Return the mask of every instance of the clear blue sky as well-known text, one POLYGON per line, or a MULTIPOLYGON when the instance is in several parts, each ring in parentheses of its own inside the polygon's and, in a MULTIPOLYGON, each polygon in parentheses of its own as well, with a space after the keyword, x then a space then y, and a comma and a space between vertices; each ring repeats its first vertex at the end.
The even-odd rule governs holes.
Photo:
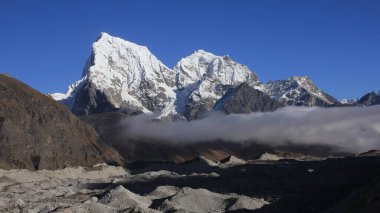
POLYGON ((64 92, 69 84, 80 78, 84 64, 91 51, 91 45, 100 32, 105 32, 148 47, 157 57, 169 67, 173 67, 178 60, 198 49, 202 49, 220 55, 228 54, 236 61, 247 65, 257 72, 263 82, 272 79, 283 79, 293 75, 308 75, 325 91, 340 99, 344 97, 358 97, 369 91, 380 89, 380 1, 376 0, 163 0, 79 0, 52 1, 48 0, 0 0, 0 72, 7 72, 43 92, 64 92))

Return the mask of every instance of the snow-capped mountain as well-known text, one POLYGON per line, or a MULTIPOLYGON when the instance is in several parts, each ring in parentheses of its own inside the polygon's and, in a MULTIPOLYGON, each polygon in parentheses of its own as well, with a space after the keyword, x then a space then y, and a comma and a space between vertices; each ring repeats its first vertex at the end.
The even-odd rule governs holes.
POLYGON ((267 84, 263 84, 258 87, 258 89, 269 95, 271 97, 286 105, 305 106, 322 106, 322 107, 334 105, 339 103, 336 99, 319 89, 309 77, 305 76, 301 77, 297 76, 292 76, 294 77, 290 77, 286 80, 269 81, 267 84))
POLYGON ((174 103, 176 94, 174 93, 175 83, 175 73, 161 62, 145 47, 111 36, 106 33, 102 33, 93 45, 92 52, 85 66, 81 79, 70 86, 66 94, 52 94, 53 99, 60 100, 71 108, 74 113, 79 114, 85 114, 104 111, 104 106, 110 110, 113 108, 117 109, 121 108, 131 112, 138 112, 160 111, 169 105, 174 103))
POLYGON ((250 94, 253 96, 247 97, 247 104, 255 104, 255 106, 244 106, 245 110, 275 109, 279 105, 274 102, 268 105, 261 100, 275 99, 284 105, 329 106, 335 104, 336 100, 316 87, 308 77, 292 77, 287 80, 269 82, 265 84, 260 83, 256 74, 247 67, 234 61, 228 56, 217 56, 202 50, 198 50, 189 56, 181 59, 173 69, 168 68, 151 53, 147 48, 116 37, 111 36, 102 32, 92 47, 92 52, 84 68, 81 79, 69 86, 68 91, 64 94, 59 93, 49 94, 55 99, 67 105, 75 114, 80 115, 120 110, 127 114, 146 113, 157 113, 158 118, 177 116, 184 116, 188 119, 196 119, 217 108, 223 108, 221 99, 226 97, 227 92, 236 90, 244 82, 244 92, 238 92, 240 99, 241 94, 251 95, 245 91, 260 90, 264 93, 250 94), (255 101, 251 97, 259 97, 261 101, 255 101), (260 102, 264 106, 257 106, 260 102))
POLYGON ((340 103, 345 104, 351 105, 356 103, 358 100, 357 98, 347 98, 349 99, 344 99, 340 100, 340 103))
POLYGON ((189 119, 200 118, 206 113, 212 111, 215 104, 227 91, 229 88, 237 86, 244 82, 253 87, 259 83, 258 76, 246 66, 235 62, 228 56, 217 56, 199 49, 191 55, 180 60, 174 68, 177 76, 177 84, 178 92, 182 98, 178 103, 181 106, 179 112, 189 119))

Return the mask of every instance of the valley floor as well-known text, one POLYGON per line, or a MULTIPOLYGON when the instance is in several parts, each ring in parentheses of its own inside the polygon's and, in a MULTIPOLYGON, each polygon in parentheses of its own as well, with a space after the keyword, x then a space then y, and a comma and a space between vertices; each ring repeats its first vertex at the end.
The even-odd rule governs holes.
POLYGON ((152 162, 143 162, 131 164, 125 168, 105 165, 97 165, 91 168, 68 168, 54 171, 0 170, 0 212, 178 212, 281 212, 346 212, 376 212, 379 202, 378 182, 380 178, 380 157, 354 157, 304 160, 284 159, 280 160, 269 156, 264 159, 248 162, 232 157, 222 163, 215 163, 203 158, 199 158, 180 164, 152 162))

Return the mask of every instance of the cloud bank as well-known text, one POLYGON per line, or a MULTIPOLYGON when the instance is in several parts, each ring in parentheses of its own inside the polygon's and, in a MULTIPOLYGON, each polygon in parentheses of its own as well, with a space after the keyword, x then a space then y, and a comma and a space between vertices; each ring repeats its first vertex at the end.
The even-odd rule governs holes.
POLYGON ((331 108, 303 107, 286 107, 273 112, 262 113, 240 114, 227 115, 215 113, 204 119, 187 122, 188 121, 166 122, 152 122, 151 117, 144 115, 130 118, 122 122, 126 127, 126 133, 130 136, 152 138, 176 142, 191 143, 208 141, 221 140, 232 142, 242 142, 253 141, 274 146, 279 146, 291 142, 297 144, 311 145, 318 144, 338 146, 343 150, 358 153, 374 149, 380 149, 380 106, 374 106, 365 108, 359 107, 331 108))

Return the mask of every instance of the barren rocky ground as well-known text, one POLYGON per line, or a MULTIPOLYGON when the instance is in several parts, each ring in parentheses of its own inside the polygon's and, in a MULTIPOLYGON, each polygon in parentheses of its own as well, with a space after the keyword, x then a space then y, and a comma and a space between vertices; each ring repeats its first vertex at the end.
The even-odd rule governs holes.
POLYGON ((360 212, 365 208, 367 213, 372 211, 379 201, 375 199, 378 194, 373 186, 380 178, 380 159, 374 156, 352 157, 324 159, 281 159, 266 153, 260 160, 245 161, 232 156, 221 162, 213 162, 204 158, 199 158, 179 164, 158 162, 143 162, 131 164, 124 168, 100 164, 90 168, 72 167, 54 171, 42 170, 37 171, 19 170, 0 170, 0 212, 227 212, 343 212, 348 209, 360 212), (360 202, 364 199, 372 202, 360 202), (358 195, 362 199, 355 199, 358 195), (353 198, 357 202, 350 202, 353 198))

